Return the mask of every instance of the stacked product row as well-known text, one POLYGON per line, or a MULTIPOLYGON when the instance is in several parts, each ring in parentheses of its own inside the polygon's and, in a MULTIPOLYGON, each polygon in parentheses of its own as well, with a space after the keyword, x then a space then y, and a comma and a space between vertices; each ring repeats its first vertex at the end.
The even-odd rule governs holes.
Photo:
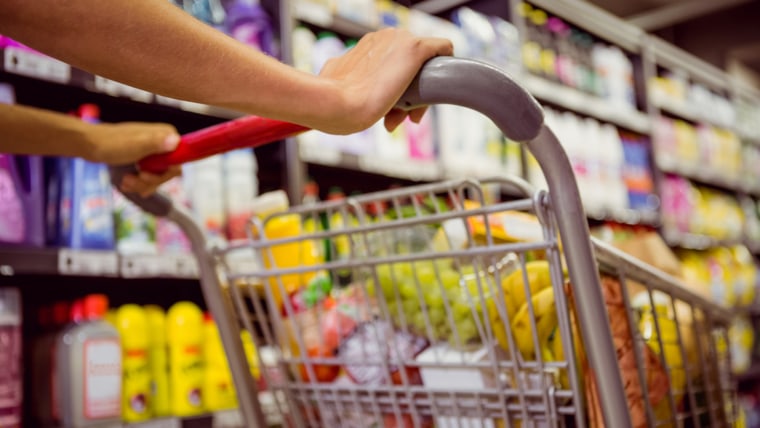
MULTIPOLYGON (((138 209, 112 188, 107 166, 75 158, 49 158, 0 154, 0 179, 4 185, 0 214, 0 243, 14 245, 52 246, 79 249, 117 249, 123 253, 151 254, 189 251, 189 246, 183 234, 169 221, 157 220, 138 209)), ((251 150, 240 150, 187 165, 183 169, 183 177, 174 179, 164 184, 162 189, 171 195, 177 203, 189 207, 213 239, 224 240, 244 239, 246 235, 244 225, 251 213, 247 204, 258 192, 256 159, 251 150)), ((75 114, 84 120, 97 123, 100 109, 95 105, 86 104, 81 106, 75 114)), ((5 85, 5 102, 13 102, 11 87, 5 85)))
MULTIPOLYGON (((183 301, 174 304, 166 312, 158 306, 127 304, 111 309, 105 295, 88 295, 72 302, 60 302, 40 308, 35 326, 37 333, 28 343, 27 368, 30 378, 30 413, 38 426, 84 427, 95 422, 102 424, 139 422, 161 417, 184 417, 237 408, 235 389, 217 328, 212 318, 190 302, 183 301)), ((254 377, 259 378, 253 342, 249 334, 241 334, 254 377)))
MULTIPOLYGON (((559 112, 549 108, 544 108, 546 122, 560 138, 575 172, 584 207, 590 215, 604 217, 604 213, 620 213, 630 209, 644 213, 657 213, 660 203, 654 187, 654 180, 650 157, 651 146, 647 137, 617 129, 615 126, 600 122, 592 118, 584 118, 567 111, 559 112)), ((534 159, 530 157, 529 179, 534 185, 545 187, 544 178, 534 159)))

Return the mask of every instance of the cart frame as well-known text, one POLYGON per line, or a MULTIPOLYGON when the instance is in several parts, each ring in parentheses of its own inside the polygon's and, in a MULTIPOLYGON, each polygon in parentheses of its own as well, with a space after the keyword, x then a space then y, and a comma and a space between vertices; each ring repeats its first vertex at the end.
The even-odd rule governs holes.
MULTIPOLYGON (((448 57, 430 59, 396 106, 406 109, 435 104, 452 104, 476 110, 491 119, 508 138, 523 143, 536 159, 547 181, 549 192, 538 194, 555 214, 553 218, 565 249, 564 254, 573 290, 579 325, 590 367, 596 376, 603 415, 607 426, 631 427, 631 419, 608 319, 600 281, 598 259, 601 264, 620 262, 630 267, 618 275, 642 276, 680 298, 709 309, 712 323, 727 323, 731 314, 675 286, 672 279, 635 260, 592 240, 572 167, 558 139, 544 123, 542 110, 536 100, 500 69, 480 62, 448 57)), ((220 264, 219 252, 209 246, 203 231, 188 212, 158 193, 144 199, 130 193, 129 198, 149 213, 166 217, 173 221, 186 233, 198 262, 204 299, 218 326, 237 391, 240 410, 247 426, 254 427, 266 419, 258 398, 259 391, 252 377, 239 334, 242 322, 236 315, 242 309, 230 295, 220 264)), ((128 168, 115 168, 112 173, 113 181, 117 183, 128 168)), ((529 187, 513 181, 525 194, 529 187)))

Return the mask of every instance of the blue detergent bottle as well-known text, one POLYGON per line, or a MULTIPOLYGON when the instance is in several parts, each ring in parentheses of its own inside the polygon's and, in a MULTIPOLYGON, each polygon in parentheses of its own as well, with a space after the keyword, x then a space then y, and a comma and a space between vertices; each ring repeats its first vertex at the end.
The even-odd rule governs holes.
MULTIPOLYGON (((89 162, 79 158, 58 158, 57 163, 58 190, 58 203, 57 224, 59 236, 57 244, 64 247, 79 249, 92 249, 113 250, 115 246, 112 193, 107 165, 89 162)), ((99 115, 98 107, 90 103, 79 108, 79 115, 84 121, 97 122, 99 115)))

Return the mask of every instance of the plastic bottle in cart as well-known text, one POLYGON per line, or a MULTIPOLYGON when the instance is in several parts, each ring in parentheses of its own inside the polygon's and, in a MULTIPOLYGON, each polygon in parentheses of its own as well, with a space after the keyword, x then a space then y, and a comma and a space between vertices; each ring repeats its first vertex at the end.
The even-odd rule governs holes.
POLYGON ((192 302, 183 301, 174 304, 167 313, 166 326, 166 333, 169 356, 170 405, 172 415, 180 417, 198 415, 205 411, 202 394, 204 370, 203 359, 203 315, 200 309, 192 302))
MULTIPOLYGON (((261 255, 262 263, 267 269, 278 268, 291 268, 299 266, 312 266, 319 263, 321 253, 316 242, 308 240, 273 245, 271 248, 262 250, 261 255)), ((300 214, 284 214, 273 217, 265 222, 263 231, 254 230, 255 234, 263 235, 268 240, 286 239, 300 236, 303 230, 302 221, 300 214)), ((311 272, 300 274, 296 273, 274 276, 268 279, 268 289, 271 293, 274 304, 279 307, 286 296, 307 285, 316 276, 316 272, 311 272)), ((263 194, 254 199, 252 207, 255 216, 264 221, 272 214, 282 213, 289 208, 289 201, 284 191, 276 191, 263 194)))
POLYGON ((157 417, 162 417, 170 415, 171 411, 169 395, 169 386, 168 361, 166 335, 166 318, 164 310, 160 307, 155 305, 146 305, 145 310, 150 333, 149 359, 151 374, 151 390, 149 400, 153 410, 153 414, 157 417))
POLYGON ((54 406, 58 411, 61 426, 77 428, 102 428, 119 427, 121 423, 122 369, 122 354, 119 336, 115 328, 105 322, 103 318, 108 308, 107 296, 95 294, 73 303, 71 310, 71 323, 57 336, 55 371, 56 402, 54 406))
POLYGON ((118 308, 116 312, 115 323, 121 339, 123 368, 122 389, 122 419, 126 422, 137 422, 146 420, 152 417, 152 405, 150 401, 151 381, 151 372, 149 362, 150 332, 146 313, 142 307, 134 304, 127 304, 118 308))
POLYGON ((22 421, 22 400, 23 396, 22 383, 22 345, 21 328, 22 320, 20 294, 16 288, 0 288, 0 367, 3 367, 0 371, 0 426, 11 428, 21 427, 22 421))

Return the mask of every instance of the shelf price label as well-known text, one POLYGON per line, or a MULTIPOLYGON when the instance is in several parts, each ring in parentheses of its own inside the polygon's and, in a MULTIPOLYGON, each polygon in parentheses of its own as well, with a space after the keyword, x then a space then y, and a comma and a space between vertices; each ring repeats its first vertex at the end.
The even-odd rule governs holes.
POLYGON ((197 265, 194 258, 190 255, 180 254, 144 254, 142 255, 126 255, 121 257, 120 270, 121 275, 126 278, 155 278, 159 277, 180 278, 197 278, 198 272, 197 265))
POLYGON ((244 426, 242 415, 239 411, 235 410, 231 410, 229 411, 222 411, 214 413, 212 420, 212 428, 240 428, 244 426))
POLYGON ((149 92, 118 82, 99 76, 95 76, 94 83, 94 89, 98 92, 104 93, 111 96, 120 97, 125 97, 139 102, 150 103, 153 99, 153 94, 149 92))
POLYGON ((60 274, 69 275, 106 276, 117 276, 119 271, 119 266, 117 253, 108 251, 92 251, 80 250, 60 249, 58 259, 58 266, 60 274))
POLYGON ((180 419, 175 417, 171 418, 165 418, 153 419, 148 421, 137 423, 125 425, 126 427, 131 428, 182 428, 182 423, 180 419))
POLYGON ((42 54, 15 47, 7 47, 4 51, 4 69, 11 73, 35 78, 63 84, 69 83, 71 79, 71 68, 68 64, 42 54))

